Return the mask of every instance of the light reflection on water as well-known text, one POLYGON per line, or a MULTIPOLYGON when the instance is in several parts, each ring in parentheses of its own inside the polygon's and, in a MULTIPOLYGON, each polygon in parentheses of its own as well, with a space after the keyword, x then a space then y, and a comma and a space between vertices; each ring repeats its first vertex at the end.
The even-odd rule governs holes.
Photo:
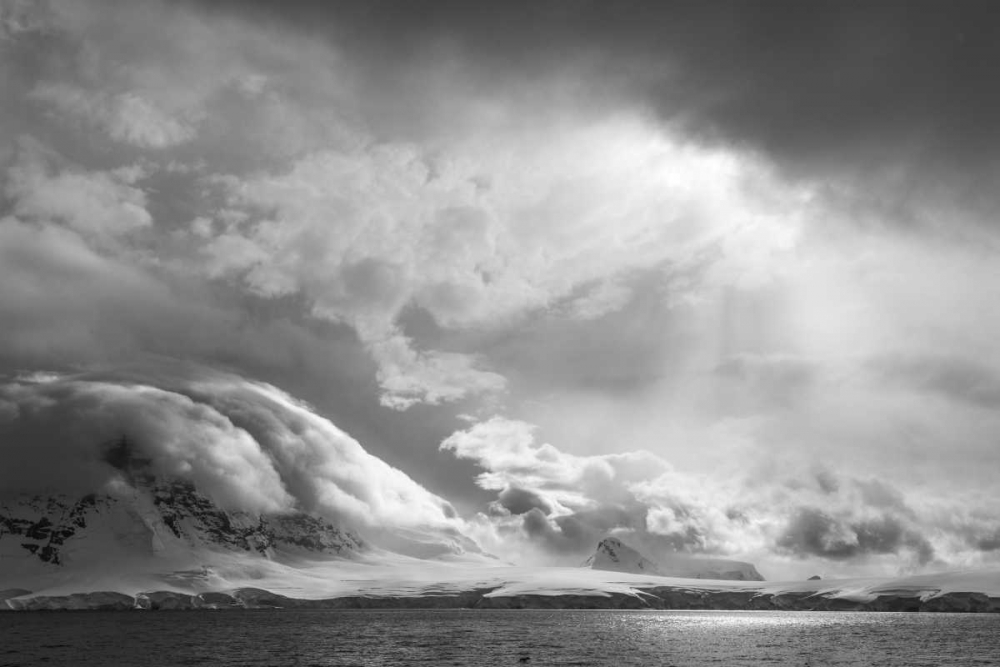
POLYGON ((478 610, 314 611, 0 613, 0 667, 140 665, 151 667, 171 665, 269 666, 480 665, 709 665, 817 665, 860 666, 1000 665, 1000 615, 737 611, 551 611, 478 610))

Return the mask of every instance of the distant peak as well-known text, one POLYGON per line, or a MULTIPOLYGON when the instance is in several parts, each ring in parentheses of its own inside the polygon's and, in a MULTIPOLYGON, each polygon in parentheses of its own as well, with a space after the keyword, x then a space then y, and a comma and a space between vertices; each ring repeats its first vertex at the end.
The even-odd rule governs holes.
POLYGON ((608 536, 599 541, 594 553, 585 561, 584 566, 592 569, 686 578, 733 580, 762 580, 763 578, 752 564, 738 561, 712 557, 681 554, 662 554, 662 560, 654 561, 616 537, 608 536))
POLYGON ((585 561, 585 566, 593 569, 652 574, 660 574, 655 562, 647 558, 634 549, 622 543, 617 537, 606 537, 599 542, 594 554, 585 561))

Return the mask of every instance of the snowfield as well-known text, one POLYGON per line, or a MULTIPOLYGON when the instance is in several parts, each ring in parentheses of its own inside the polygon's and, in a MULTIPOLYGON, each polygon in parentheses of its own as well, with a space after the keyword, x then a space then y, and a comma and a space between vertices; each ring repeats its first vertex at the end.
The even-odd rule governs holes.
POLYGON ((579 568, 499 566, 480 556, 429 561, 375 551, 355 560, 275 562, 240 554, 207 554, 213 563, 196 570, 164 571, 134 563, 131 568, 83 572, 50 572, 18 581, 0 573, 0 609, 94 608, 299 607, 380 607, 407 606, 597 608, 761 609, 1000 611, 1000 571, 956 572, 908 577, 774 582, 692 579, 579 568), (155 601, 156 596, 172 601, 166 606, 155 601), (121 597, 106 597, 112 591, 121 597))
POLYGON ((788 609, 931 611, 1000 611, 1000 571, 960 572, 893 578, 765 582, 750 563, 672 554, 657 563, 613 537, 600 541, 593 556, 582 567, 519 567, 501 563, 454 535, 410 532, 396 544, 420 546, 407 556, 366 542, 349 530, 307 513, 261 514, 223 510, 188 483, 145 476, 136 471, 128 484, 114 494, 35 497, 0 503, 0 609, 175 609, 249 607, 461 607, 465 608, 788 609))

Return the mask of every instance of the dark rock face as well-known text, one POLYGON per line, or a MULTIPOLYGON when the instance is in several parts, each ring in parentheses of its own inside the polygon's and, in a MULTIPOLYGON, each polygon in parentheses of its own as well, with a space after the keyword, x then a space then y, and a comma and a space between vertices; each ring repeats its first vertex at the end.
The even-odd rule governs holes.
POLYGON ((193 538, 235 550, 254 551, 269 557, 273 549, 292 548, 311 552, 341 555, 364 548, 361 539, 348 531, 344 531, 317 517, 302 513, 266 515, 254 515, 244 512, 228 512, 221 509, 195 489, 189 482, 177 480, 155 487, 154 502, 164 522, 179 539, 193 538))
POLYGON ((136 607, 141 609, 158 610, 186 610, 195 608, 193 601, 195 596, 186 594, 168 591, 155 591, 157 592, 141 593, 136 596, 136 607))
POLYGON ((350 531, 340 529, 324 519, 304 513, 293 513, 263 515, 223 510, 187 481, 173 480, 157 483, 151 478, 131 471, 128 479, 151 485, 136 487, 136 494, 143 495, 156 511, 151 524, 149 516, 142 518, 136 504, 139 500, 100 494, 91 494, 75 499, 58 496, 23 498, 0 504, 0 542, 12 541, 24 551, 26 556, 54 566, 65 565, 65 543, 69 540, 86 536, 87 530, 114 515, 128 516, 138 534, 145 534, 150 552, 157 532, 163 537, 218 549, 255 552, 269 558, 278 550, 304 551, 313 554, 344 556, 364 549, 362 541, 350 531))
POLYGON ((593 569, 639 573, 659 574, 656 564, 634 549, 624 544, 616 538, 608 537, 599 542, 593 555, 588 558, 584 565, 593 569))
POLYGON ((295 548, 311 552, 341 555, 362 550, 365 546, 358 537, 349 531, 341 530, 330 523, 312 515, 301 513, 268 515, 262 519, 264 533, 275 548, 295 548))
POLYGON ((364 547, 359 537, 318 517, 300 512, 265 515, 222 509, 187 480, 159 477, 154 473, 151 460, 138 455, 132 443, 124 437, 108 445, 103 456, 104 462, 117 471, 120 484, 113 493, 93 493, 77 498, 56 495, 0 499, 0 546, 5 556, 22 549, 24 556, 52 566, 63 566, 69 552, 65 542, 95 534, 112 534, 114 540, 155 553, 157 546, 174 539, 198 547, 253 552, 269 558, 283 550, 344 557, 364 547))
POLYGON ((68 540, 87 527, 87 514, 108 504, 110 499, 90 494, 75 501, 69 501, 63 498, 37 496, 25 499, 12 507, 0 504, 0 540, 6 539, 19 540, 21 548, 44 563, 58 565, 62 563, 61 546, 68 540))
POLYGON ((952 592, 930 599, 921 604, 921 611, 948 612, 967 612, 980 613, 987 612, 1000 613, 1000 598, 991 598, 981 593, 973 592, 952 592))
POLYGON ((764 579, 752 564, 704 556, 695 556, 687 554, 670 554, 665 561, 655 562, 615 537, 606 537, 599 542, 594 553, 584 562, 584 566, 592 569, 697 579, 760 581, 764 579))

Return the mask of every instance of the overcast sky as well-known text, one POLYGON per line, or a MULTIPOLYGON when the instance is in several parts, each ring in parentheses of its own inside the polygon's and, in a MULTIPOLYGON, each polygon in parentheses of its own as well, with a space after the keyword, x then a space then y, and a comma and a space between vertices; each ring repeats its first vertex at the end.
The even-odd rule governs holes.
POLYGON ((268 511, 299 507, 363 526, 432 529, 470 537, 502 559, 578 565, 608 532, 655 555, 673 550, 751 559, 767 577, 944 569, 1000 563, 1000 164, 999 31, 989 2, 184 2, 88 0, 0 0, 0 484, 10 493, 55 485, 73 491, 108 482, 99 449, 123 432, 137 441, 167 473, 190 476, 225 504, 268 511))

